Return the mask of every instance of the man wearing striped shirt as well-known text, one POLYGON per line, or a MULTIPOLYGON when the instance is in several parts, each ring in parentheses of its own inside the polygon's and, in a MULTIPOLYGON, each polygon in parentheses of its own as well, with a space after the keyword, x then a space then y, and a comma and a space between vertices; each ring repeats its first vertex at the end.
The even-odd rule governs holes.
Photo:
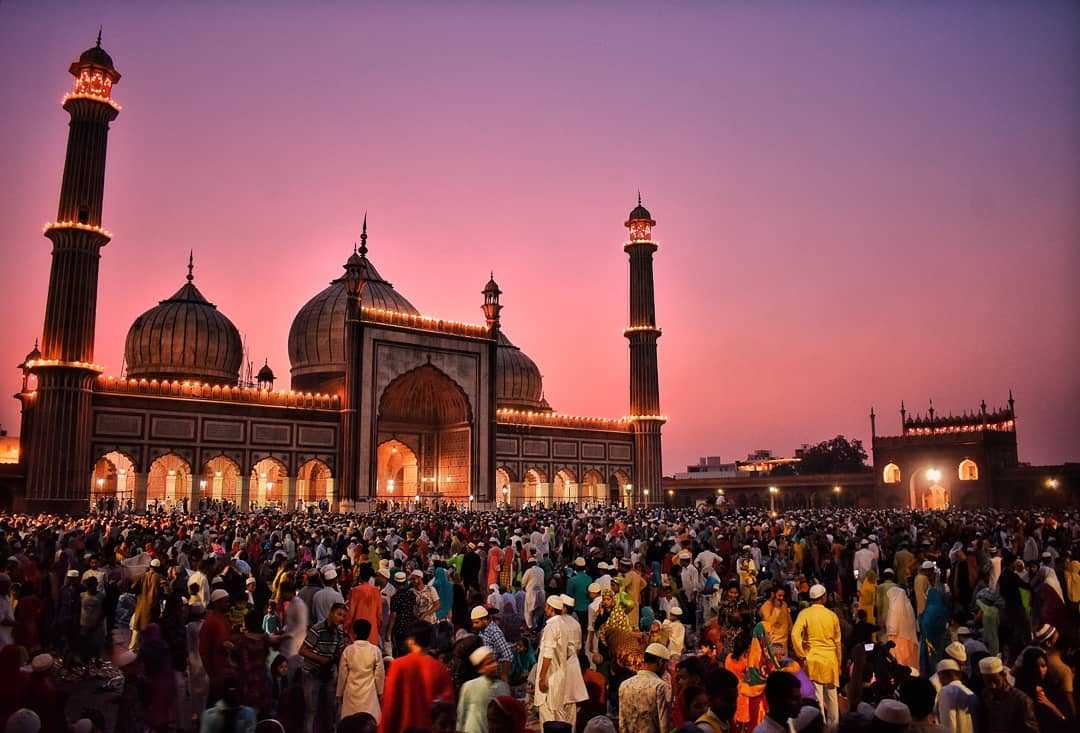
POLYGON ((487 609, 482 606, 477 606, 472 609, 470 616, 473 626, 484 645, 490 649, 497 663, 499 676, 504 679, 508 676, 513 650, 499 626, 493 622, 487 609))
MULTIPOLYGON (((305 699, 305 733, 313 733, 316 714, 327 716, 333 709, 336 689, 334 673, 346 640, 342 625, 344 621, 347 608, 344 603, 334 603, 325 619, 313 625, 308 629, 300 654, 303 659, 303 684, 305 699)), ((329 730, 333 725, 334 720, 324 720, 322 730, 329 730)))

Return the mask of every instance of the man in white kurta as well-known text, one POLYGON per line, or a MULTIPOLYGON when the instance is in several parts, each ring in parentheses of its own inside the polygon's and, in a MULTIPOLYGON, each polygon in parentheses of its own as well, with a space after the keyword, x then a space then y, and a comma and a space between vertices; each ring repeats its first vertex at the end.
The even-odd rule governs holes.
POLYGON ((585 685, 578 655, 582 648, 581 625, 574 612, 574 598, 565 594, 560 596, 563 606, 562 614, 556 617, 563 626, 567 643, 564 683, 564 712, 568 717, 560 718, 572 724, 576 721, 577 704, 589 700, 589 694, 585 685))
POLYGON ((367 641, 367 637, 370 632, 370 622, 361 618, 354 623, 354 630, 359 638, 343 650, 339 664, 336 696, 341 702, 341 718, 358 713, 369 713, 378 723, 381 713, 379 700, 384 688, 385 671, 382 652, 377 646, 367 641))
POLYGON ((528 561, 528 567, 522 576, 522 586, 525 592, 525 622, 527 627, 531 629, 537 625, 539 612, 544 603, 545 592, 544 587, 544 572, 536 563, 535 557, 530 557, 528 561))
POLYGON ((555 595, 548 598, 544 608, 547 619, 541 634, 539 649, 538 668, 534 701, 538 708, 541 724, 551 721, 573 722, 572 718, 568 720, 566 709, 577 707, 572 704, 568 706, 564 696, 566 664, 568 647, 564 625, 558 620, 563 604, 560 596, 555 595))

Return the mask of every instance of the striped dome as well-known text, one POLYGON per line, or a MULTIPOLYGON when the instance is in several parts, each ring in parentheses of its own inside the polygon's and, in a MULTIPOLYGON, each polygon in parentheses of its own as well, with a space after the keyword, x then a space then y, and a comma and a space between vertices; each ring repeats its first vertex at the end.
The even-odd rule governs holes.
POLYGON ((125 346, 127 377, 164 380, 194 381, 226 385, 237 385, 243 354, 241 336, 233 323, 202 295, 193 283, 189 272, 188 282, 173 295, 139 316, 128 330, 125 346))
MULTIPOLYGON (((292 377, 330 376, 345 374, 344 332, 348 296, 344 278, 339 278, 305 304, 296 315, 289 331, 288 346, 292 377)), ((361 305, 417 315, 418 311, 387 282, 383 280, 369 260, 365 257, 358 258, 361 275, 364 285, 361 296, 361 305)))
POLYGON ((551 409, 544 397, 542 377, 535 362, 510 341, 500 329, 498 336, 498 342, 496 372, 496 396, 498 408, 538 411, 546 411, 551 409))

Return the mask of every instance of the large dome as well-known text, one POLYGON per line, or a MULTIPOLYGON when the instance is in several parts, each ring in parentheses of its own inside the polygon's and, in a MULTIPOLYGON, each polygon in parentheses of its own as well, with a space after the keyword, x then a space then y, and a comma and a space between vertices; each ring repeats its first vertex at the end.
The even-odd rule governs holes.
MULTIPOLYGON (((321 378, 343 375, 345 370, 344 340, 347 296, 344 278, 339 278, 305 304, 295 316, 289 332, 288 347, 294 388, 316 391, 332 391, 325 387, 320 387, 321 378)), ((418 311, 386 281, 382 279, 367 257, 357 257, 364 286, 361 295, 361 305, 415 315, 419 315, 418 311)))
POLYGON ((544 397, 541 372, 533 360, 510 341, 500 329, 498 336, 498 342, 496 372, 496 396, 498 408, 538 411, 551 409, 544 397))
POLYGON ((139 316, 129 330, 124 348, 128 377, 164 380, 194 381, 227 385, 237 385, 243 354, 241 336, 234 324, 200 293, 193 283, 189 264, 188 282, 173 295, 139 316))

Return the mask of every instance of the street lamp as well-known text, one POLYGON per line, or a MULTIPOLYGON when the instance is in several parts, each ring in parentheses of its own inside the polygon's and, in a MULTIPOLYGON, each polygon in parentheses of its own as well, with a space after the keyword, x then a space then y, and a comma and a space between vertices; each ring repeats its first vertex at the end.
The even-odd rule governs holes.
POLYGON ((200 480, 200 490, 204 492, 207 486, 207 482, 205 479, 201 479, 203 480, 200 480))
POLYGON ((1048 488, 1054 489, 1058 488, 1059 484, 1059 480, 1055 478, 1048 478, 1045 483, 1048 488))
POLYGON ((775 517, 776 516, 775 505, 775 496, 779 493, 779 489, 775 486, 769 486, 768 490, 770 495, 770 511, 772 516, 775 517))
POLYGON ((931 468, 926 471, 925 475, 927 480, 931 482, 936 482, 940 480, 942 475, 940 470, 935 468, 931 468))

